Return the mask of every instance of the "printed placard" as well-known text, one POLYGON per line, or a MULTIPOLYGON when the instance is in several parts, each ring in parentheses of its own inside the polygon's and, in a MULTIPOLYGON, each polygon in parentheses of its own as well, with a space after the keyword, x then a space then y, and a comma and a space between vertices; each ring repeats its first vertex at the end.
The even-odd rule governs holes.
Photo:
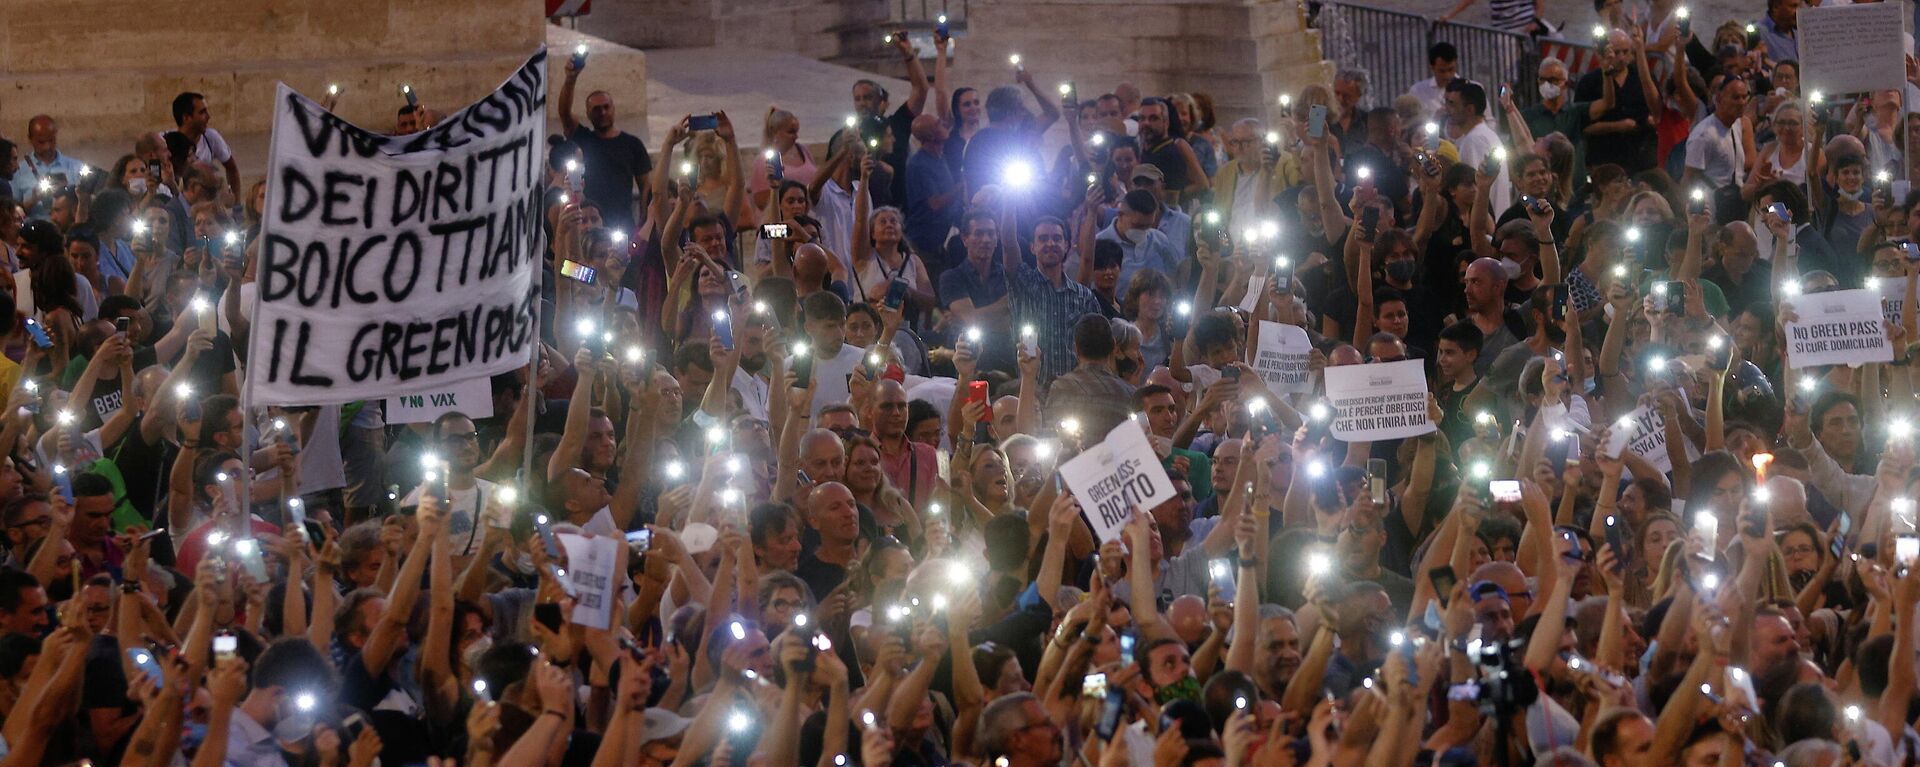
POLYGON ((1373 441, 1411 437, 1430 433, 1436 428, 1429 418, 1426 398, 1428 393, 1422 362, 1418 359, 1392 362, 1328 367, 1324 371, 1329 402, 1334 409, 1332 435, 1345 441, 1373 441))
POLYGON ((1119 539, 1125 524, 1135 509, 1147 510, 1177 495, 1139 420, 1130 420, 1118 424, 1101 442, 1060 466, 1062 479, 1078 501, 1089 524, 1102 542, 1119 539))
POLYGON ((262 232, 259 241, 249 386, 254 405, 320 405, 444 391, 459 383, 524 366, 537 347, 535 278, 543 251, 547 68, 542 48, 495 91, 422 132, 390 137, 352 125, 281 83, 277 88, 262 232))
POLYGON ((1663 473, 1672 471, 1672 463, 1668 448, 1664 418, 1655 407, 1642 406, 1622 417, 1614 423, 1605 452, 1610 455, 1621 455, 1623 450, 1631 452, 1643 459, 1663 473))
POLYGON ((385 420, 392 424, 431 423, 446 413, 457 412, 475 420, 493 416, 492 386, 490 378, 478 378, 458 383, 446 390, 390 397, 386 401, 385 420))
POLYGON ((1296 326, 1261 320, 1259 327, 1258 347, 1252 366, 1270 390, 1281 394, 1310 392, 1313 387, 1312 375, 1308 365, 1312 349, 1311 342, 1304 330, 1296 326))
POLYGON ((1795 369, 1811 366, 1892 361, 1893 353, 1886 336, 1880 293, 1873 290, 1856 289, 1803 295, 1791 300, 1790 305, 1798 318, 1785 326, 1790 366, 1795 369))
POLYGON ((1800 80, 1802 92, 1822 91, 1828 95, 1903 88, 1907 3, 1868 3, 1850 5, 1803 6, 1797 17, 1796 46, 1803 74, 1800 80))
POLYGON ((624 543, 622 539, 610 536, 588 536, 560 532, 557 537, 567 555, 566 576, 577 595, 570 621, 590 628, 607 629, 611 624, 614 590, 626 582, 624 578, 616 577, 616 573, 623 572, 621 565, 624 543))
MULTIPOLYGON (((1891 324, 1898 325, 1902 323, 1902 314, 1905 305, 1908 282, 1905 278, 1880 279, 1878 287, 1883 301, 1882 306, 1882 313, 1885 319, 1891 324)), ((1905 199, 1900 196, 1893 199, 1905 199)))

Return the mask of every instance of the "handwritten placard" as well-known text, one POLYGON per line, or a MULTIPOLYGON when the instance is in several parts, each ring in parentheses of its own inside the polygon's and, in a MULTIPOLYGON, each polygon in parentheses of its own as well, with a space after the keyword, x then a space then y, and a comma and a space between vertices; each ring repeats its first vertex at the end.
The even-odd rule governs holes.
POLYGON ((1797 49, 1802 70, 1800 80, 1802 92, 1822 91, 1828 95, 1903 88, 1907 3, 1867 3, 1850 5, 1802 6, 1797 14, 1797 49))

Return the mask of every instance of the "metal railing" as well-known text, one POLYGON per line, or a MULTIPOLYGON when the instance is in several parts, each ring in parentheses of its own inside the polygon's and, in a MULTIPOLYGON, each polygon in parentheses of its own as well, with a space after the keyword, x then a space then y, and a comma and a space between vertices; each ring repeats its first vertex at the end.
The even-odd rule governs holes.
MULTIPOLYGON (((1460 52, 1458 76, 1485 85, 1491 99, 1500 84, 1511 84, 1514 101, 1524 107, 1537 101, 1537 68, 1545 50, 1562 58, 1581 57, 1592 50, 1587 45, 1558 38, 1542 38, 1475 25, 1448 22, 1438 24, 1424 16, 1347 3, 1322 2, 1311 5, 1311 23, 1322 32, 1323 55, 1340 69, 1363 69, 1370 75, 1369 106, 1389 106, 1394 96, 1404 93, 1416 82, 1432 77, 1426 56, 1429 46, 1442 41, 1452 43, 1460 52)), ((1583 72, 1582 62, 1569 62, 1570 72, 1583 72)))
POLYGON ((944 17, 951 26, 964 26, 968 17, 967 10, 968 0, 899 0, 899 12, 895 20, 904 23, 911 28, 922 27, 930 29, 937 24, 940 18, 944 17))

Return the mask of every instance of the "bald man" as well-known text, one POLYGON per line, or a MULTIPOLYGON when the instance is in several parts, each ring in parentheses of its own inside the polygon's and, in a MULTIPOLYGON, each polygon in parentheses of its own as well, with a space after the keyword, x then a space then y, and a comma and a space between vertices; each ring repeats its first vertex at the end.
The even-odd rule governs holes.
MULTIPOLYGON (((1745 221, 1732 221, 1722 228, 1713 245, 1720 262, 1701 272, 1701 277, 1719 287, 1728 304, 1727 316, 1734 316, 1751 307, 1770 307, 1772 284, 1771 263, 1759 259, 1759 243, 1750 225, 1745 221)), ((1905 267, 1904 254, 1897 248, 1886 248, 1889 252, 1883 256, 1877 248, 1874 257, 1875 261, 1888 260, 1896 268, 1903 271, 1905 267)))
POLYGON ((1650 108, 1661 104, 1659 92, 1650 80, 1644 84, 1638 80, 1638 67, 1631 40, 1625 32, 1615 29, 1609 34, 1604 48, 1601 67, 1581 77, 1574 90, 1574 102, 1597 102, 1602 100, 1607 89, 1604 77, 1612 80, 1613 108, 1594 118, 1583 129, 1587 144, 1585 164, 1589 168, 1608 163, 1619 165, 1630 174, 1654 168, 1656 138, 1650 108))
POLYGON ((800 438, 800 469, 806 472, 811 483, 816 484, 841 481, 844 477, 845 465, 845 451, 839 436, 825 428, 816 428, 808 431, 800 438))
POLYGON ((963 206, 962 189, 943 154, 950 132, 944 122, 933 114, 920 114, 911 123, 911 132, 919 147, 906 162, 905 185, 906 236, 918 254, 938 254, 943 251, 946 235, 952 229, 963 206))
POLYGON ((653 167, 653 162, 643 142, 638 137, 620 130, 616 125, 616 109, 610 94, 604 91, 593 91, 586 99, 588 125, 580 125, 573 111, 575 86, 581 70, 570 56, 566 64, 564 79, 560 93, 560 115, 564 134, 579 147, 586 170, 584 196, 601 207, 607 227, 632 231, 636 217, 636 203, 644 205, 648 185, 646 180, 653 167))
POLYGON ((796 249, 793 261, 793 277, 798 299, 804 299, 807 295, 829 289, 833 261, 824 249, 812 243, 806 243, 796 249))
POLYGON ((49 115, 35 115, 27 124, 27 147, 21 147, 19 166, 10 180, 12 195, 27 210, 29 219, 47 219, 50 215, 54 192, 61 188, 76 185, 80 182, 83 162, 60 153, 58 146, 58 125, 49 115), (42 181, 46 181, 46 192, 42 191, 42 181))
POLYGON ((931 446, 907 440, 908 400, 902 383, 889 379, 882 379, 875 386, 874 395, 865 419, 881 447, 882 468, 895 488, 907 497, 916 509, 924 506, 930 499, 937 480, 937 455, 931 446))
POLYGON ((804 517, 810 534, 803 535, 803 551, 794 573, 808 584, 816 598, 826 595, 846 580, 848 569, 857 555, 856 544, 862 539, 863 515, 850 490, 838 481, 818 484, 808 495, 804 510, 804 517))
POLYGON ((1499 261, 1484 257, 1473 260, 1468 266, 1463 289, 1467 310, 1466 319, 1482 331, 1484 338, 1479 355, 1474 364, 1476 373, 1485 375, 1500 351, 1519 342, 1528 335, 1519 312, 1508 305, 1505 300, 1508 278, 1505 270, 1499 261))

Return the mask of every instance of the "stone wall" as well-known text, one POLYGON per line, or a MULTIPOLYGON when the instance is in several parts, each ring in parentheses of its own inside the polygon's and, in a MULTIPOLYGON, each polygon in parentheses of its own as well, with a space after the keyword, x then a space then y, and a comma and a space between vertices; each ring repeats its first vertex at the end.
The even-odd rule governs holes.
MULTIPOLYGON (((540 0, 156 0, 132 6, 123 0, 0 0, 0 94, 0 134, 23 140, 26 120, 42 112, 59 118, 63 146, 129 147, 138 131, 172 128, 170 102, 179 91, 206 93, 214 127, 240 144, 267 132, 275 83, 281 81, 317 99, 331 82, 343 88, 338 110, 346 118, 373 129, 390 129, 402 101, 398 86, 409 83, 430 107, 442 111, 455 110, 498 85, 552 32, 555 67, 573 47, 573 33, 547 25, 540 0)), ((601 85, 638 113, 636 125, 644 126, 644 62, 638 53, 595 42, 589 75, 618 74, 601 85)))

